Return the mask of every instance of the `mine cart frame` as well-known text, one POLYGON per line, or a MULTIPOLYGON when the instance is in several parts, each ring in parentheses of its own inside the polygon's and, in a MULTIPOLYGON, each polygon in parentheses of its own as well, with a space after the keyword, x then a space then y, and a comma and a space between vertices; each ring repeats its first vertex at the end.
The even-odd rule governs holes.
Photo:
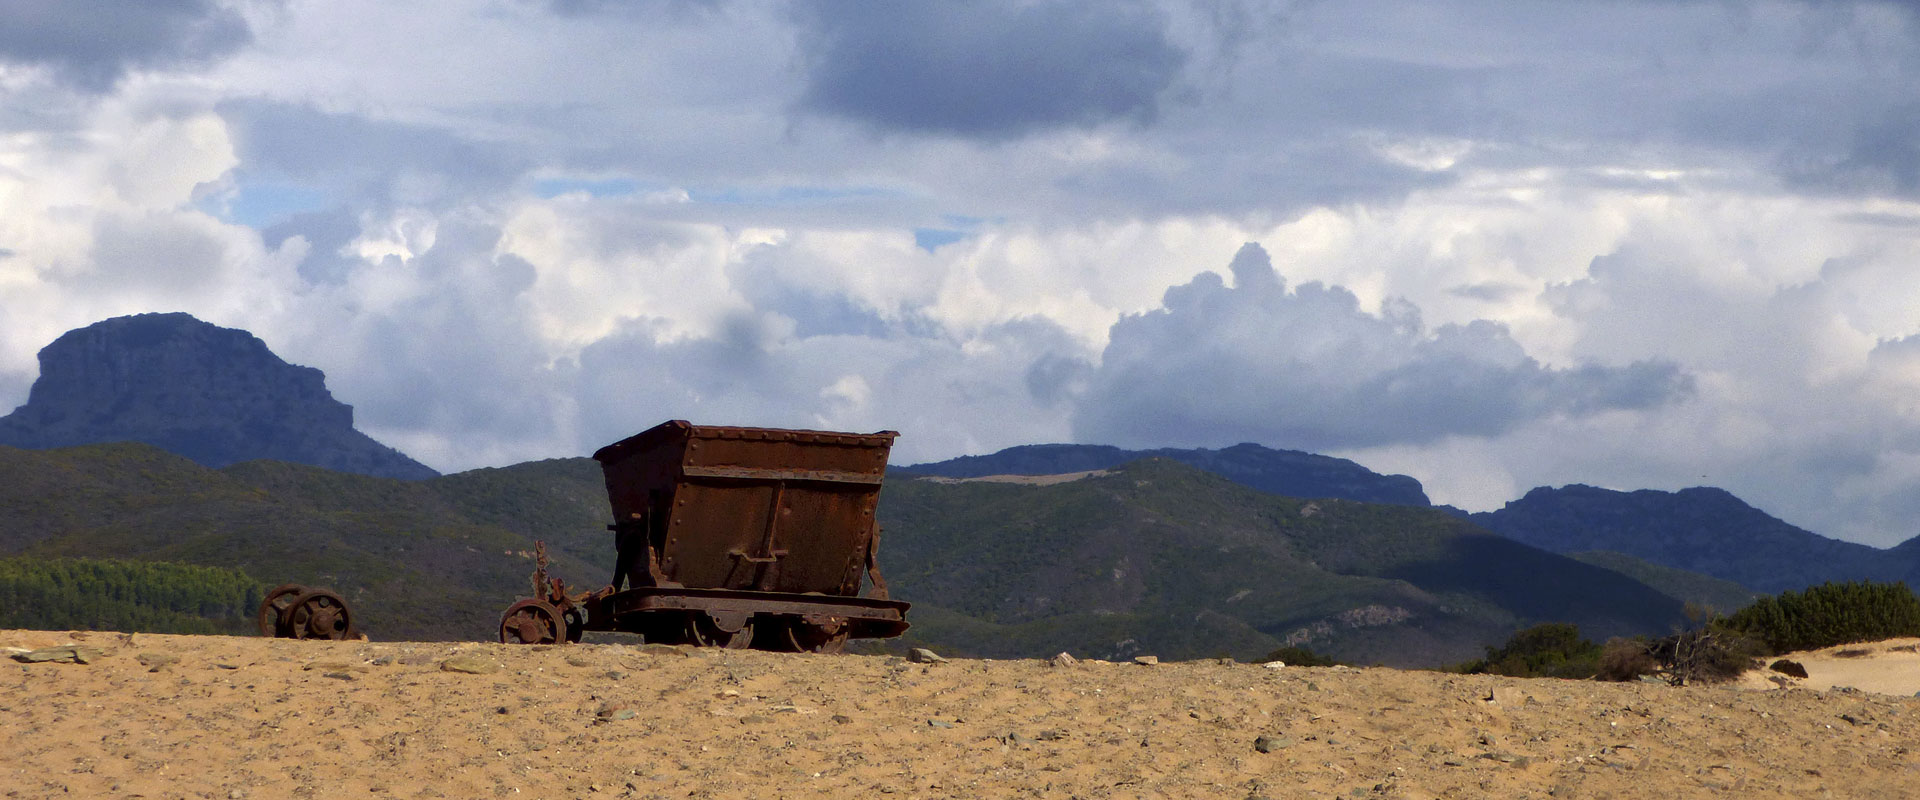
POLYGON ((886 638, 905 632, 908 603, 891 599, 876 560, 880 532, 875 510, 894 431, 869 434, 692 425, 677 419, 598 450, 615 516, 616 565, 608 587, 572 596, 560 580, 547 576, 544 546, 538 548, 534 598, 516 602, 501 619, 501 641, 531 643, 575 642, 587 630, 639 633, 650 642, 792 651, 837 652, 851 638, 886 638))

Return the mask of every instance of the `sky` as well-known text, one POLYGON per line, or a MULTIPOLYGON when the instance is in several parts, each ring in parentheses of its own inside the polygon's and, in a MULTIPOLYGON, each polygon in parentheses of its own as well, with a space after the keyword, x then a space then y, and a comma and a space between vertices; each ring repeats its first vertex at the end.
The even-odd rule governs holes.
POLYGON ((1436 502, 1489 511, 1537 486, 1582 483, 1624 490, 1722 486, 1777 517, 1826 535, 1885 547, 1920 533, 1920 2, 1490 1, 994 0, 946 3, 779 0, 0 0, 0 410, 25 403, 40 349, 64 331, 118 315, 174 310, 256 334, 287 361, 320 368, 361 429, 444 472, 581 454, 662 421, 900 432, 894 462, 915 463, 1042 441, 1213 448, 1244 442, 1337 455, 1421 480, 1436 502))

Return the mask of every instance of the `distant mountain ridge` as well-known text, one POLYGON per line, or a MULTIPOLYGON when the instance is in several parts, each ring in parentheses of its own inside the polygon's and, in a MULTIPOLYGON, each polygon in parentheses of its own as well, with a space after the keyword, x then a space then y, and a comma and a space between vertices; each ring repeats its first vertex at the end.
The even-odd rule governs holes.
POLYGON ((1268 493, 1304 498, 1336 498, 1361 502, 1424 507, 1432 505, 1419 481, 1409 476, 1379 474, 1347 459, 1290 450, 1276 450, 1249 442, 1217 450, 1164 448, 1151 450, 1127 450, 1107 445, 1051 444, 1016 446, 995 453, 895 468, 907 474, 965 478, 993 475, 1046 475, 1106 469, 1141 459, 1163 458, 1183 463, 1268 493))
MULTIPOLYGON (((1301 644, 1363 663, 1434 665, 1461 661, 1534 621, 1573 621, 1591 636, 1662 631, 1680 618, 1681 601, 1634 579, 1504 539, 1435 509, 1272 496, 1168 459, 1150 459, 1117 466, 1107 474, 1044 486, 889 477, 882 491, 880 561, 896 596, 915 603, 909 642, 952 653, 1041 657, 1064 650, 1091 656, 1258 657, 1283 644, 1301 644)), ((144 444, 112 443, 39 451, 0 447, 0 556, 117 558, 236 568, 268 585, 288 581, 331 587, 347 598, 371 635, 385 639, 491 639, 505 604, 526 593, 534 540, 545 540, 554 573, 576 588, 599 587, 612 572, 610 513, 598 464, 586 458, 557 459, 415 481, 382 479, 275 461, 251 461, 213 470, 144 444)))
POLYGON ((181 312, 113 318, 65 333, 39 352, 40 375, 31 388, 28 402, 0 420, 0 445, 38 449, 117 441, 144 442, 214 468, 255 459, 273 459, 374 476, 407 479, 433 478, 439 473, 353 428, 353 408, 332 398, 321 370, 288 364, 247 331, 217 327, 181 312))
POLYGON ((1551 552, 1566 553, 1600 550, 1624 553, 1650 562, 1729 580, 1765 593, 1799 589, 1829 581, 1864 580, 1889 581, 1911 579, 1920 549, 1912 540, 1890 551, 1820 536, 1773 517, 1719 488, 1699 487, 1672 492, 1652 490, 1625 492, 1575 484, 1558 488, 1538 487, 1498 510, 1470 515, 1474 522, 1497 533, 1551 552))

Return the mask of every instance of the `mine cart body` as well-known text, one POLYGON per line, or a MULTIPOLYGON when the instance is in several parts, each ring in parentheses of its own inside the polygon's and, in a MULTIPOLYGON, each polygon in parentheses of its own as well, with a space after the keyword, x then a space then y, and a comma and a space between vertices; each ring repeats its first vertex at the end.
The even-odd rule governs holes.
MULTIPOLYGON (((877 504, 894 431, 867 434, 694 425, 676 419, 600 449, 593 456, 602 466, 615 521, 616 564, 609 589, 578 598, 579 611, 566 610, 575 628, 640 632, 650 641, 776 649, 835 650, 848 638, 897 636, 906 629, 906 603, 890 599, 874 562, 878 541, 877 504)), ((561 590, 555 599, 562 605, 573 605, 561 590)))

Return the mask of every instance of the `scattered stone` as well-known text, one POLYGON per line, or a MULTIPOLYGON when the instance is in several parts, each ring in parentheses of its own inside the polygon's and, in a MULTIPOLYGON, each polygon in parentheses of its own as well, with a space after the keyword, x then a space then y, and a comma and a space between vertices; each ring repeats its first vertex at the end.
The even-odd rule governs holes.
POLYGON ((579 668, 591 667, 592 663, 587 659, 578 655, 570 655, 565 658, 566 663, 571 666, 579 668))
POLYGON ((769 716, 761 714, 752 714, 740 718, 740 724, 757 724, 773 722, 773 718, 769 716))
MULTIPOLYGON (((622 721, 635 718, 638 713, 624 702, 618 701, 612 701, 601 705, 595 714, 597 722, 622 721)), ((504 708, 500 711, 505 712, 504 708)))
POLYGON ((638 652, 651 655, 690 657, 692 654, 687 647, 678 645, 670 645, 658 643, 645 643, 635 648, 638 652))
POLYGON ((1077 659, 1068 653, 1063 651, 1050 659, 1050 665, 1056 667, 1072 667, 1079 663, 1077 659))
POLYGON ((306 664, 302 669, 306 671, 343 672, 353 671, 362 667, 345 661, 317 661, 306 664))
POLYGON ((157 673, 174 664, 179 663, 180 659, 176 654, 149 651, 136 654, 136 660, 142 665, 148 667, 149 672, 157 673))
POLYGON ((107 652, 101 648, 71 644, 33 650, 16 654, 12 657, 18 661, 28 663, 72 663, 89 664, 105 656, 107 652))
POLYGON ((352 681, 356 679, 351 673, 339 671, 325 672, 322 677, 347 681, 352 681))
POLYGON ((1133 663, 1137 665, 1148 666, 1158 665, 1160 662, 1157 656, 1146 655, 1137 656, 1132 659, 1133 663))
POLYGON ((392 665, 395 661, 394 657, 390 655, 385 655, 372 659, 369 663, 373 666, 387 666, 392 665))
POLYGON ((927 724, 931 727, 943 729, 950 729, 955 727, 953 723, 949 721, 938 719, 929 719, 927 724))
POLYGON ((215 663, 213 666, 219 669, 228 670, 236 670, 241 669, 239 665, 224 663, 215 663))
POLYGON ((1067 732, 1056 729, 1049 729, 1038 734, 1036 738, 1042 741, 1053 741, 1067 738, 1067 732))
POLYGON ((1264 663, 1262 666, 1267 669, 1274 670, 1284 669, 1286 666, 1285 662, 1278 660, 1272 660, 1264 663))
POLYGON ((613 680, 622 680, 628 677, 628 673, 617 670, 610 670, 604 673, 604 677, 613 680))
POLYGON ((404 655, 398 659, 397 663, 404 666, 417 666, 431 663, 434 659, 433 655, 424 653, 404 655))
POLYGON ((908 654, 908 660, 915 663, 945 663, 949 660, 928 649, 924 648, 911 648, 908 654))
POLYGON ((835 714, 829 719, 837 724, 848 724, 853 722, 853 718, 844 714, 835 714))
POLYGON ((1269 753, 1290 747, 1295 743, 1289 738, 1264 735, 1256 738, 1254 742, 1254 748, 1261 753, 1269 753))
POLYGON ((1809 677, 1803 664, 1786 659, 1779 659, 1769 665, 1769 670, 1793 677, 1805 679, 1809 677))
POLYGON ((1522 706, 1533 700, 1532 696, 1518 687, 1510 686, 1500 686, 1491 690, 1485 701, 1496 705, 1512 707, 1522 706))
POLYGON ((501 669, 500 663, 491 659, 475 656, 455 656, 445 660, 441 664, 441 669, 445 671, 472 674, 491 674, 497 672, 501 669))

